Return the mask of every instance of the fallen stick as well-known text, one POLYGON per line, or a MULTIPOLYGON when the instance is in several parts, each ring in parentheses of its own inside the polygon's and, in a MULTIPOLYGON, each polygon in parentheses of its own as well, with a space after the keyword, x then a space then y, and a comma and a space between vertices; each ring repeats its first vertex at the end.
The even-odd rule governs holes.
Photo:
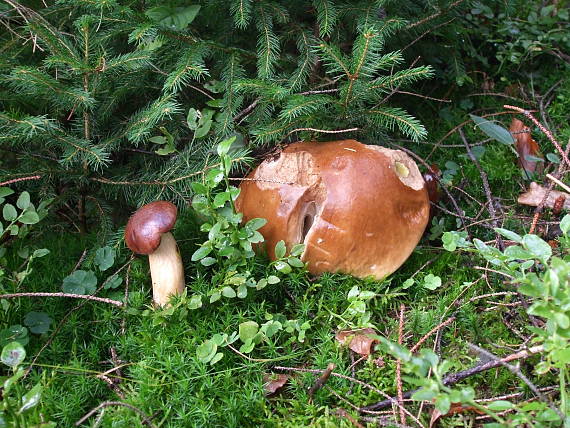
MULTIPOLYGON (((450 386, 466 378, 490 369, 502 366, 506 363, 516 360, 527 358, 543 351, 545 347, 542 345, 538 345, 525 350, 514 353, 497 360, 492 360, 478 365, 466 370, 450 374, 443 378, 443 385, 450 386)), ((397 399, 397 397, 393 397, 362 408, 364 410, 378 410, 392 405, 397 399)), ((403 399, 409 399, 413 394, 419 390, 419 389, 410 390, 403 394, 403 399)))
POLYGON ((0 295, 0 299, 5 299, 23 297, 53 297, 76 298, 83 299, 105 303, 112 304, 119 307, 124 306, 123 302, 105 298, 97 297, 90 295, 85 295, 68 293, 58 292, 53 293, 41 292, 26 292, 24 293, 20 293, 6 294, 0 295))

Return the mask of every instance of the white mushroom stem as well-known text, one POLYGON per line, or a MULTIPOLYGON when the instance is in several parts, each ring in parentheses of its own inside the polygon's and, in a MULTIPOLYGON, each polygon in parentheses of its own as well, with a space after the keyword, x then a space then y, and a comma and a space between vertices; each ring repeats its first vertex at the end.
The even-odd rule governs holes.
MULTIPOLYGON (((537 206, 541 203, 543 199, 546 194, 547 188, 541 186, 534 182, 532 182, 528 191, 522 194, 518 198, 518 203, 531 206, 537 206)), ((552 190, 549 194, 545 204, 545 206, 549 208, 553 208, 556 200, 561 196, 565 198, 563 208, 569 210, 570 210, 570 194, 565 192, 558 191, 552 190)))
POLYGON ((184 272, 181 257, 175 240, 171 233, 162 234, 160 246, 152 253, 148 255, 151 273, 153 289, 153 302, 157 305, 162 307, 168 304, 171 295, 177 295, 182 293, 184 289, 184 272))

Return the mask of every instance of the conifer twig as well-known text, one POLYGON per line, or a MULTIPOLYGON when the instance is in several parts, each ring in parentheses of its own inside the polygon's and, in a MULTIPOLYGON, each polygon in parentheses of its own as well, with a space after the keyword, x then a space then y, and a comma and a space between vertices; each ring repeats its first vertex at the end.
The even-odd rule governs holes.
POLYGON ((32 180, 36 180, 41 178, 41 175, 33 175, 35 176, 23 177, 9 180, 4 182, 0 182, 0 186, 4 186, 18 182, 32 180))
POLYGON ((86 295, 70 293, 57 292, 53 293, 43 292, 25 292, 21 293, 16 293, 6 294, 0 295, 0 299, 6 299, 24 297, 55 297, 74 298, 83 299, 105 303, 111 304, 120 307, 124 306, 123 302, 118 301, 106 298, 97 297, 90 295, 86 295))

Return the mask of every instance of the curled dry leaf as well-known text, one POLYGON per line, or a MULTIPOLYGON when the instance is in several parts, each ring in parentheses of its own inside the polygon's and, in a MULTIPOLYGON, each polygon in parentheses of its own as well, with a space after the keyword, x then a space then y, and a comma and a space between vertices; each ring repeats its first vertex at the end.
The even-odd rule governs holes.
POLYGON ((343 345, 348 345, 349 348, 356 353, 365 357, 371 354, 373 350, 372 348, 374 344, 378 342, 377 334, 373 328, 366 328, 365 329, 351 330, 338 331, 335 337, 338 342, 343 345))
MULTIPOLYGON (((538 206, 546 194, 547 188, 540 185, 532 181, 528 191, 520 195, 517 200, 519 204, 534 206, 538 206)), ((549 192, 545 205, 547 208, 554 208, 556 203, 563 199, 562 208, 569 210, 570 208, 570 195, 569 193, 553 190, 549 192)))
POLYGON ((544 163, 531 158, 537 158, 544 159, 541 153, 537 142, 531 137, 530 128, 526 126, 523 122, 513 117, 509 130, 515 139, 516 141, 515 146, 519 156, 518 163, 521 168, 528 173, 541 173, 544 167, 544 163))
POLYGON ((265 396, 270 396, 274 394, 285 385, 288 380, 290 376, 285 374, 268 373, 263 376, 265 396))
POLYGON ((460 403, 452 403, 449 411, 445 414, 443 414, 438 410, 434 408, 431 417, 429 428, 433 428, 441 417, 445 416, 449 416, 462 413, 474 413, 478 415, 486 414, 472 406, 465 406, 460 403))

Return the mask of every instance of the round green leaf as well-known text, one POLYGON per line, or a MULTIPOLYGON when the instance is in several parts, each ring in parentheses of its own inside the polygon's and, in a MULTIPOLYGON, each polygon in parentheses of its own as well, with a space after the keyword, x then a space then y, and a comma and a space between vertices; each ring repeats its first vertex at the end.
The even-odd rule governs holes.
POLYGON ((29 328, 31 332, 37 334, 41 334, 46 333, 49 329, 52 320, 47 313, 43 312, 36 312, 32 311, 32 312, 27 313, 24 319, 24 324, 29 328))
POLYGON ((228 286, 227 286, 222 289, 222 295, 225 297, 230 298, 234 298, 236 297, 236 293, 234 289, 228 286))
POLYGON ((30 205, 31 201, 30 200, 30 195, 27 191, 23 191, 17 199, 16 206, 22 210, 26 210, 30 205))
POLYGON ((16 219, 18 215, 16 210, 14 206, 10 204, 5 204, 3 208, 3 218, 7 221, 11 222, 15 220, 16 219))
POLYGON ((65 278, 64 277, 62 289, 65 293, 80 294, 91 294, 95 292, 97 283, 97 279, 95 275, 92 271, 77 270, 65 278))
POLYGON ((25 350, 22 345, 18 342, 12 342, 4 346, 0 355, 0 361, 6 365, 12 368, 16 367, 24 361, 26 354, 25 350))
POLYGON ((38 223, 40 220, 38 215, 35 211, 31 210, 26 210, 20 217, 18 220, 24 224, 29 224, 29 225, 38 223))
POLYGON ((258 332, 259 328, 259 324, 254 321, 247 321, 239 324, 239 337, 241 341, 245 343, 246 341, 251 340, 255 337, 258 332))

